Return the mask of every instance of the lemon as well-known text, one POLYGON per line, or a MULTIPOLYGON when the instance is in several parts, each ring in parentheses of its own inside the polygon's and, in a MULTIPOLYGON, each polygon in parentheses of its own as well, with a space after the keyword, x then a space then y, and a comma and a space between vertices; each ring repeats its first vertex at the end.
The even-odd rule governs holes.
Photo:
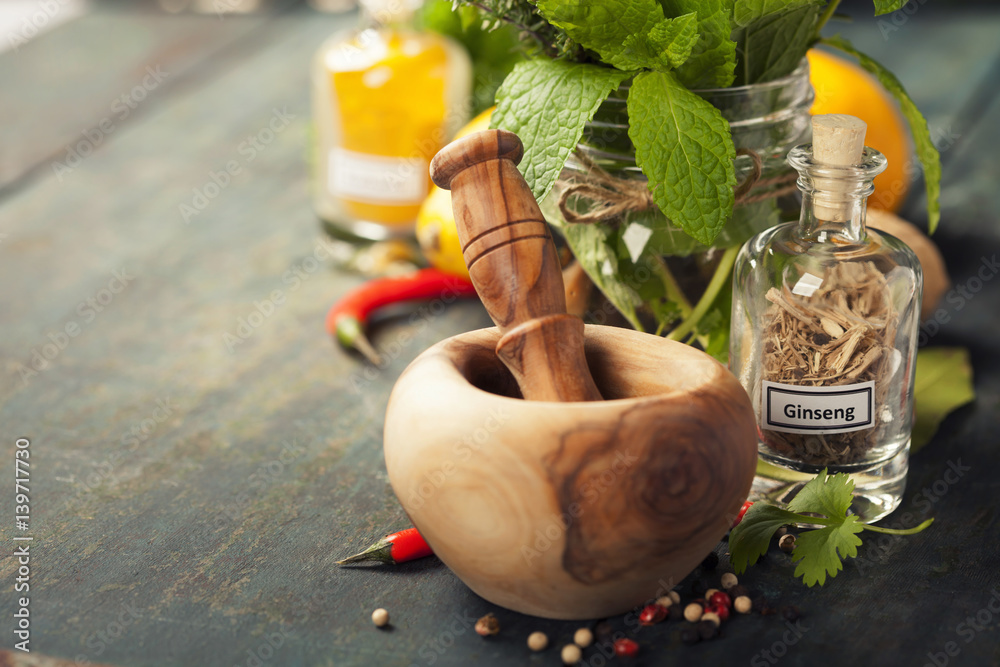
MULTIPOLYGON (((440 270, 457 275, 468 277, 468 271, 464 260, 453 213, 450 192, 433 185, 431 191, 421 206, 417 217, 416 228, 416 237, 422 251, 429 262, 440 270)), ((482 112, 459 131, 454 138, 457 139, 489 128, 493 107, 482 112)))
POLYGON ((864 120, 868 126, 865 144, 881 152, 888 161, 887 169, 875 179, 875 192, 869 199, 869 205, 874 208, 895 212, 901 205, 909 189, 911 166, 913 156, 908 129, 895 101, 874 77, 854 63, 821 50, 811 49, 807 55, 810 67, 810 77, 815 93, 815 101, 810 113, 815 115, 836 113, 852 115, 864 120))

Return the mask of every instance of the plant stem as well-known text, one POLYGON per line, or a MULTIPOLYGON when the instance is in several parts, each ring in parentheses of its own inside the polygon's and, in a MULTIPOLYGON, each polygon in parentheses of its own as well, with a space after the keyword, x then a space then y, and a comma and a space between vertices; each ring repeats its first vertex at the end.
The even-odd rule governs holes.
POLYGON ((497 14, 493 10, 481 3, 470 0, 465 0, 466 4, 477 8, 489 16, 495 16, 501 20, 526 33, 531 35, 535 40, 539 44, 549 57, 555 57, 556 55, 553 45, 547 43, 538 32, 504 15, 497 14))
POLYGON ((818 41, 821 37, 821 30, 833 15, 837 8, 841 0, 831 0, 829 4, 819 19, 815 33, 814 39, 818 41))
POLYGON ((864 529, 879 533, 894 535, 910 535, 918 533, 922 531, 930 525, 935 520, 932 518, 923 522, 914 528, 906 529, 893 529, 863 524, 864 529))
POLYGON ((679 306, 682 317, 688 317, 692 311, 692 306, 684 294, 662 256, 655 254, 654 270, 659 274, 665 293, 668 298, 679 306))
POLYGON ((690 333, 710 308, 724 285, 729 281, 732 269, 739 247, 733 246, 725 251, 715 272, 708 286, 691 313, 684 321, 666 337, 671 340, 680 341, 690 333))
POLYGON ((748 29, 745 27, 743 31, 744 37, 743 60, 744 78, 743 85, 750 85, 749 66, 748 58, 750 33, 748 29))

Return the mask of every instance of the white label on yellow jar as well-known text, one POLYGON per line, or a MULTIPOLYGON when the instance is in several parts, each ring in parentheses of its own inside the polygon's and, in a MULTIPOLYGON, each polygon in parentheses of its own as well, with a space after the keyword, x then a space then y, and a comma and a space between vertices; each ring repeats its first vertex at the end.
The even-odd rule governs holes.
POLYGON ((411 205, 420 204, 428 194, 428 162, 420 157, 404 158, 388 157, 359 153, 340 148, 330 150, 328 164, 329 188, 334 197, 374 204, 411 205))
POLYGON ((793 385, 763 381, 761 415, 764 429, 783 432, 809 434, 824 434, 843 433, 871 428, 874 424, 874 381, 847 385, 820 387, 793 385))

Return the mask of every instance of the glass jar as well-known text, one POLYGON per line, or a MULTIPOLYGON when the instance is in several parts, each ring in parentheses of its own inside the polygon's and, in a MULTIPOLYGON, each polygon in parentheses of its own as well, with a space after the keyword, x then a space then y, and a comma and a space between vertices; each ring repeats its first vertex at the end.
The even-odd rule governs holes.
POLYGON ((373 240, 412 235, 418 210, 432 187, 428 175, 429 161, 468 119, 472 68, 467 54, 456 42, 435 33, 416 31, 410 24, 412 13, 421 4, 414 0, 361 0, 364 8, 363 28, 332 36, 317 52, 313 66, 314 167, 313 206, 331 234, 354 236, 373 240))
MULTIPOLYGON (((896 509, 904 493, 913 410, 913 387, 922 278, 919 262, 910 248, 893 236, 865 228, 866 199, 874 191, 873 180, 887 165, 883 155, 865 147, 859 160, 836 166, 820 161, 809 144, 793 148, 787 160, 798 172, 803 198, 799 221, 778 225, 750 239, 742 248, 734 264, 730 367, 750 396, 758 418, 759 453, 761 460, 751 497, 787 502, 819 471, 850 473, 856 487, 852 510, 868 523, 896 509)), ((860 136, 863 141, 863 124, 855 118, 860 136)))
MULTIPOLYGON (((713 249, 738 246, 757 233, 780 222, 796 219, 799 208, 798 193, 794 186, 795 173, 784 160, 789 149, 808 140, 810 131, 809 119, 814 93, 810 82, 808 61, 804 60, 789 76, 769 82, 737 87, 694 91, 719 109, 728 122, 736 149, 755 152, 761 163, 761 172, 749 200, 736 205, 733 215, 713 244, 713 249)), ((626 104, 628 84, 622 86, 603 103, 585 129, 577 150, 614 177, 646 179, 636 163, 634 148, 628 136, 628 117, 626 104)), ((623 227, 635 220, 656 231, 661 255, 684 257, 710 250, 672 224, 657 208, 630 212, 608 223, 623 227)), ((754 159, 746 154, 739 154, 735 162, 737 183, 743 183, 754 169, 754 159)), ((582 176, 587 169, 571 155, 567 162, 561 180, 568 180, 582 176)))

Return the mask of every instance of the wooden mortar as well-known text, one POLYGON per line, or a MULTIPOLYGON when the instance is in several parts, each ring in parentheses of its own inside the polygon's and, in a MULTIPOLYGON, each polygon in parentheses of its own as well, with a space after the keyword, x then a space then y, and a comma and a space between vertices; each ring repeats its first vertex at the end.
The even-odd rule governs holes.
POLYGON ((445 168, 436 157, 435 180, 465 192, 452 192, 460 234, 474 281, 498 328, 470 332, 447 339, 421 354, 403 373, 392 392, 386 414, 384 447, 389 479, 406 512, 442 561, 474 591, 491 602, 524 613, 559 619, 589 619, 621 613, 675 586, 720 542, 750 490, 757 460, 755 415, 740 383, 721 364, 689 346, 622 328, 576 325, 566 313, 560 276, 548 232, 533 224, 543 218, 513 163, 520 158, 520 141, 510 133, 492 131, 468 137, 443 150, 445 168), (495 243, 470 247, 483 239, 501 239, 495 243))

